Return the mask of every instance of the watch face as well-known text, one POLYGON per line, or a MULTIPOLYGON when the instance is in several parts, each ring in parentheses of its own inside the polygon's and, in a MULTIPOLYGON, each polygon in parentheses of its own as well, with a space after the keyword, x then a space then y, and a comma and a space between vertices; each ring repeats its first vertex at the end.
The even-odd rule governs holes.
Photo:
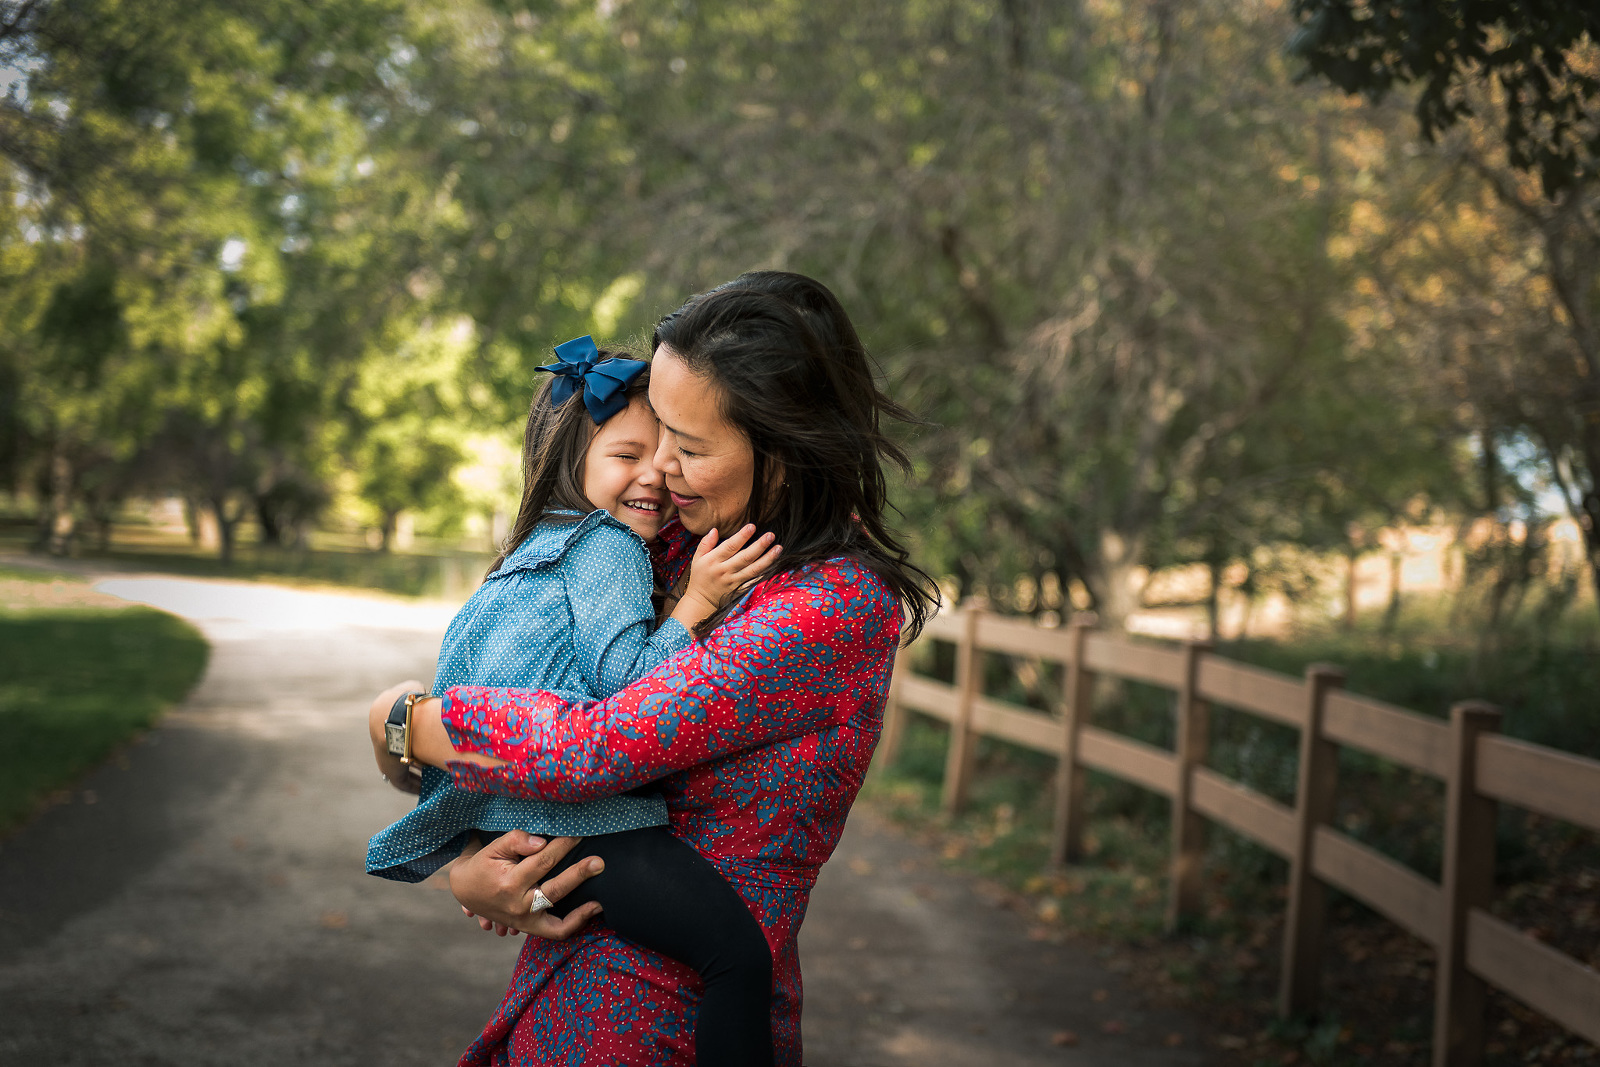
POLYGON ((405 729, 404 724, 385 723, 386 749, 391 755, 404 756, 405 729))

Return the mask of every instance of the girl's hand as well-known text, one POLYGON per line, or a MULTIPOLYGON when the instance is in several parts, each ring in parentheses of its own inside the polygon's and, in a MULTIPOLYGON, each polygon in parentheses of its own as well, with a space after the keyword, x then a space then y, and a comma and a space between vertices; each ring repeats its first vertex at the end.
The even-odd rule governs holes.
POLYGON ((688 587, 671 615, 689 629, 716 612, 728 597, 764 572, 781 554, 782 546, 774 544, 775 535, 769 532, 755 537, 756 525, 749 524, 726 540, 720 540, 717 529, 710 530, 698 545, 692 561, 688 587))
POLYGON ((565 940, 577 932, 602 909, 598 902, 588 902, 561 920, 548 911, 529 913, 533 891, 537 886, 552 903, 558 902, 584 881, 605 869, 599 857, 587 858, 547 881, 541 881, 581 839, 560 837, 551 841, 520 831, 510 831, 481 847, 474 840, 449 869, 450 888, 466 915, 477 919, 482 929, 495 931, 500 937, 516 931, 551 940, 565 940))
POLYGON ((389 688, 375 698, 369 708, 369 735, 374 748, 374 755, 380 771, 393 787, 401 791, 413 794, 420 793, 420 775, 402 763, 399 757, 388 753, 385 729, 385 723, 395 701, 403 694, 413 692, 426 692, 426 686, 421 682, 411 679, 389 688))

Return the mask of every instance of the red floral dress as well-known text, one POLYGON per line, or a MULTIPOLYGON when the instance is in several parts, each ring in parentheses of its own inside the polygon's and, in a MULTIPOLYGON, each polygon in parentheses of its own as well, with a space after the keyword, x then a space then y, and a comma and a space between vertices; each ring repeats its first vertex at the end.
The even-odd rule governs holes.
MULTIPOLYGON (((670 810, 671 830, 706 856, 738 890, 765 931, 774 959, 773 1029, 778 1067, 800 1067, 801 985, 796 938, 818 870, 834 850, 879 736, 901 621, 900 605, 878 577, 848 560, 837 560, 764 583, 753 591, 744 609, 695 646, 674 655, 656 671, 604 701, 572 703, 541 691, 458 687, 446 693, 445 720, 455 747, 508 759, 510 765, 489 769, 458 761, 449 765, 458 786, 466 789, 565 801, 593 800, 658 780, 670 810)), ((690 968, 619 938, 598 920, 566 943, 527 938, 502 1005, 459 1063, 551 1067, 692 1064, 699 979, 690 968)), ((681 551, 668 558, 675 570, 688 561, 681 551)))

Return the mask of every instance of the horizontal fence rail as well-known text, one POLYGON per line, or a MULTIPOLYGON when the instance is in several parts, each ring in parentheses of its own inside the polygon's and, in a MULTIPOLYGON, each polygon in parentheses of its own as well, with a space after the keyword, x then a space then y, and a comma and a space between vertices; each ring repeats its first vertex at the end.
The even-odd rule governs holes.
POLYGON ((1600 762, 1498 735, 1500 712, 1477 701, 1457 704, 1447 722, 1345 691, 1338 668, 1312 666, 1301 679, 1220 658, 1201 642, 1173 648, 1096 632, 1090 620, 1055 629, 973 608, 939 614, 924 630, 918 644, 939 641, 956 645, 954 685, 916 675, 906 654, 897 663, 879 759, 892 762, 909 712, 920 713, 951 725, 941 803, 951 813, 965 805, 978 736, 995 738, 1058 758, 1052 858, 1061 863, 1083 858, 1083 773, 1096 770, 1171 799, 1173 836, 1168 922, 1173 928, 1198 911, 1205 820, 1224 826, 1290 861, 1279 1009, 1288 1016, 1316 1007, 1323 952, 1326 887, 1337 887, 1428 944, 1437 953, 1433 1063, 1439 1067, 1461 1067, 1482 1062, 1485 982, 1592 1042, 1600 1043, 1600 972, 1492 915, 1496 805, 1502 802, 1600 832, 1600 762), (1438 883, 1339 831, 1331 823, 1339 747, 1357 749, 1445 782, 1444 871, 1438 883), (1295 803, 1287 806, 1206 766, 1210 707, 1214 702, 1299 730, 1301 741, 1295 803), (1173 691, 1177 740, 1172 752, 1091 724, 1095 680, 1104 677, 1144 683, 1173 691), (1063 685, 1052 714, 1011 704, 982 693, 984 653, 1030 658, 1063 667, 1063 685))

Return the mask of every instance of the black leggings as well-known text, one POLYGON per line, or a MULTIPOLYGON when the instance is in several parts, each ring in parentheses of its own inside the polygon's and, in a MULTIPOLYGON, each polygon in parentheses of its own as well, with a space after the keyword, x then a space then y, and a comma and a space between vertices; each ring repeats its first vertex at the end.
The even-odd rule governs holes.
POLYGON ((552 909, 559 917, 594 899, 603 904, 605 922, 620 935, 693 968, 705 983, 695 1030, 695 1062, 701 1067, 770 1067, 773 1062, 771 1023, 772 958, 764 933, 737 892, 703 856, 661 826, 586 837, 551 874, 594 854, 605 860, 605 871, 580 885, 552 909))

